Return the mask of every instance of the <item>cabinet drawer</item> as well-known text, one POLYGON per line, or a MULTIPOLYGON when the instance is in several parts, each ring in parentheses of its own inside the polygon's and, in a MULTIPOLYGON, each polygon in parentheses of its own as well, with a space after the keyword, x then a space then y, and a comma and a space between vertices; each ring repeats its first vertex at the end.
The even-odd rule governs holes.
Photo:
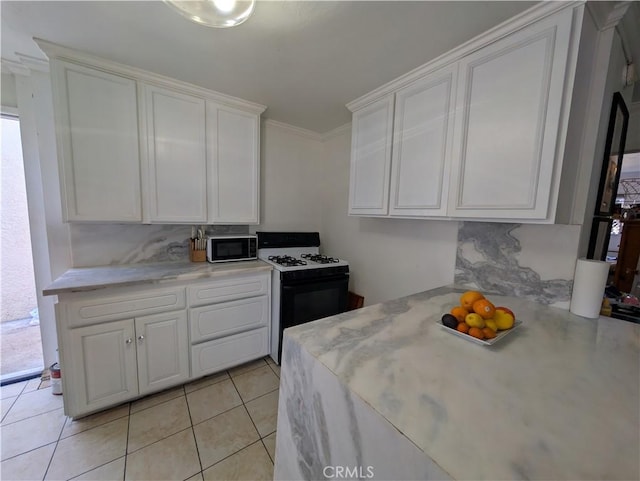
POLYGON ((268 325, 269 315, 269 304, 267 295, 253 298, 239 300, 201 307, 189 309, 189 320, 192 344, 209 340, 268 325))
POLYGON ((241 333, 193 346, 191 352, 192 377, 199 377, 223 370, 264 356, 269 354, 269 332, 267 326, 259 329, 241 333))
POLYGON ((240 277, 231 279, 225 279, 221 280, 188 287, 188 298, 190 306, 196 306, 221 302, 268 294, 268 287, 269 273, 259 276, 240 277))
POLYGON ((142 315, 151 314, 186 308, 185 289, 160 289, 128 295, 116 295, 96 297, 60 303, 64 310, 64 317, 67 321, 68 327, 76 327, 108 321, 121 319, 125 317, 130 318, 142 315))

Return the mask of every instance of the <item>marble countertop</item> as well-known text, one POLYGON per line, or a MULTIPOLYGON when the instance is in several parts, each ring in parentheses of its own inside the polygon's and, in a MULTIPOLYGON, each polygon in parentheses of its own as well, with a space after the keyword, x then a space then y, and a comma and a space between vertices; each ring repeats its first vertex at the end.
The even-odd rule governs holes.
POLYGON ((55 295, 67 293, 89 291, 106 288, 161 283, 172 281, 186 281, 237 274, 254 271, 269 271, 273 268, 262 260, 223 263, 193 262, 187 261, 175 262, 149 263, 79 268, 74 268, 67 271, 44 290, 43 295, 55 295))
POLYGON ((640 325, 603 317, 591 320, 573 315, 569 311, 502 296, 488 296, 495 304, 510 307, 524 324, 492 346, 482 346, 453 335, 437 324, 442 314, 458 303, 460 289, 443 287, 287 329, 284 335, 300 345, 337 376, 344 385, 379 413, 455 479, 639 479, 640 425, 640 325))

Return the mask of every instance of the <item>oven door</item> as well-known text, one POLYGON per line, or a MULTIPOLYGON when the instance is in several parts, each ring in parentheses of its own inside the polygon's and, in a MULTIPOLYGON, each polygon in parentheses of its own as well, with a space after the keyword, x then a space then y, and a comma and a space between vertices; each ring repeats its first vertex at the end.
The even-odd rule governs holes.
POLYGON ((347 311, 349 274, 347 274, 333 277, 311 280, 283 282, 281 290, 280 339, 278 354, 278 362, 281 358, 283 330, 289 327, 341 313, 347 311))

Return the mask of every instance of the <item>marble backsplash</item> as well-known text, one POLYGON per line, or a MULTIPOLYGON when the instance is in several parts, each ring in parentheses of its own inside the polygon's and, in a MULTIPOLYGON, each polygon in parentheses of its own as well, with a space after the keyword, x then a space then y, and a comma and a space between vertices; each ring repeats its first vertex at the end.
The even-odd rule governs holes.
MULTIPOLYGON (((70 231, 73 267, 90 267, 97 266, 188 260, 189 256, 189 246, 188 241, 191 235, 191 225, 164 225, 154 224, 150 225, 130 224, 70 224, 70 231)), ((246 234, 250 231, 248 225, 219 225, 206 227, 206 234, 246 234)))
POLYGON ((465 222, 461 222, 458 234, 458 242, 454 283, 459 285, 477 289, 483 292, 518 297, 557 307, 569 308, 581 225, 547 225, 465 222))

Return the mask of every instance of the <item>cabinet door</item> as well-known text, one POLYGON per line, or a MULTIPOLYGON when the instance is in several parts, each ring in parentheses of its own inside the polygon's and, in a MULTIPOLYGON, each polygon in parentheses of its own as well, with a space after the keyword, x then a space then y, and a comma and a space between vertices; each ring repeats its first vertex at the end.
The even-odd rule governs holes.
POLYGON ((123 320, 69 330, 72 359, 66 358, 64 377, 69 374, 72 378, 64 384, 71 385, 77 413, 67 413, 73 415, 89 412, 120 403, 138 395, 138 383, 136 365, 136 346, 134 341, 134 320, 123 320))
POLYGON ((260 155, 259 138, 260 132, 259 115, 244 112, 236 109, 207 102, 207 140, 210 171, 209 172, 209 222, 231 224, 257 224, 259 220, 259 181, 260 177, 259 162, 260 155))
POLYGON ((146 85, 145 90, 147 133, 149 221, 154 222, 185 223, 206 222, 207 217, 206 208, 207 199, 206 186, 205 103, 203 99, 162 88, 146 85))
POLYGON ((529 219, 543 219, 547 217, 553 177, 561 112, 572 20, 572 8, 566 10, 508 36, 462 59, 459 67, 460 85, 457 97, 457 114, 454 145, 453 181, 450 199, 450 214, 459 217, 529 219))
POLYGON ((57 136, 62 188, 63 212, 67 221, 119 221, 130 222, 141 221, 140 165, 136 82, 131 79, 58 60, 51 61, 57 136))
POLYGON ((189 349, 186 311, 181 311, 135 318, 135 324, 140 394, 145 394, 172 386, 187 380, 189 376, 189 349))
POLYGON ((446 212, 453 126, 451 115, 456 81, 457 66, 453 65, 438 71, 400 90, 396 94, 394 123, 390 205, 390 214, 401 216, 445 216, 446 212))
POLYGON ((393 113, 393 94, 353 113, 350 182, 349 214, 360 215, 384 215, 388 214, 389 183, 392 141, 393 113))

